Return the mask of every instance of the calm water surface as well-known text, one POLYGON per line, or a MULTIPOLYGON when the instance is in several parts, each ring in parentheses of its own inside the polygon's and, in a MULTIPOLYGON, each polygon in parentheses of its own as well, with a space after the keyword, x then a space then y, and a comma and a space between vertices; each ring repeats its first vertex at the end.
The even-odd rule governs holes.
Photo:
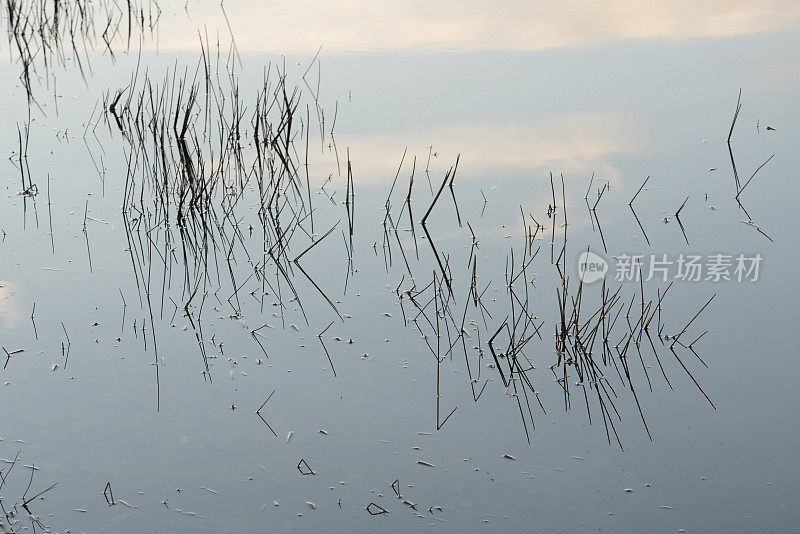
MULTIPOLYGON (((800 514, 800 424, 797 387, 797 241, 800 153, 800 9, 792 2, 709 2, 701 7, 662 2, 646 7, 626 3, 401 3, 389 8, 366 2, 264 4, 228 1, 221 6, 199 3, 137 6, 129 38, 127 9, 111 3, 94 6, 93 25, 68 38, 33 41, 27 77, 6 1, 2 101, 0 231, 0 343, 11 354, 0 376, 0 434, 2 529, 72 532, 543 531, 794 531, 800 514), (298 227, 284 211, 282 223, 292 229, 290 260, 339 224, 303 258, 302 267, 337 308, 336 312, 298 268, 291 275, 302 309, 271 261, 261 264, 265 247, 258 186, 223 168, 227 186, 214 188, 206 242, 198 225, 187 231, 199 248, 184 249, 173 203, 166 219, 140 162, 141 147, 125 138, 106 109, 121 90, 131 116, 146 77, 155 89, 195 83, 201 88, 192 121, 207 163, 220 156, 219 130, 204 129, 205 85, 201 39, 216 88, 229 88, 235 78, 242 117, 239 144, 249 167, 256 157, 251 120, 267 73, 274 89, 280 74, 298 102, 291 151, 297 160, 302 206, 314 206, 298 227), (633 398, 611 364, 604 369, 617 392, 616 434, 607 435, 596 403, 588 415, 580 387, 573 384, 568 408, 554 370, 561 278, 551 259, 560 256, 566 230, 563 266, 576 297, 579 254, 588 247, 610 263, 605 283, 616 292, 616 266, 623 255, 762 256, 757 281, 674 281, 662 306, 663 335, 676 336, 714 294, 714 300, 687 329, 685 343, 707 332, 682 358, 691 378, 667 349, 672 341, 655 339, 669 386, 645 339, 640 343, 645 369, 631 347, 630 372, 651 440, 633 398), (541 331, 523 348, 539 399, 521 413, 513 387, 505 387, 486 343, 507 317, 520 314, 521 301, 511 307, 506 278, 527 249, 521 212, 544 226, 529 243, 540 252, 515 284, 541 331), (437 340, 401 293, 436 281, 445 296, 442 272, 420 224, 445 175, 459 160, 452 194, 446 186, 427 223, 453 287, 452 313, 460 324, 475 261, 486 316, 471 308, 463 352, 453 324, 437 340), (416 248, 405 201, 412 169, 416 248), (20 504, 56 482, 57 486, 29 503, 34 523, 20 504), (397 233, 385 232, 387 196, 397 233), (731 156, 742 186, 768 160, 738 197, 731 156), (346 198, 354 201, 352 252, 346 198), (741 106, 729 146, 727 140, 741 89, 741 106), (641 228, 627 204, 650 175, 634 204, 641 228), (109 506, 102 492, 109 482, 117 505, 109 506), (302 458, 316 474, 303 476, 296 467, 302 458), (390 512, 372 516, 365 508, 372 502, 390 512), (348 150, 355 196, 348 196, 348 150)), ((629 331, 624 317, 663 293, 669 282, 621 283, 622 310, 612 346, 629 331)), ((584 286, 583 320, 600 307, 601 283, 584 286)), ((208 106, 235 117, 233 91, 220 91, 208 106)), ((282 119, 277 107, 266 113, 273 126, 282 119)))

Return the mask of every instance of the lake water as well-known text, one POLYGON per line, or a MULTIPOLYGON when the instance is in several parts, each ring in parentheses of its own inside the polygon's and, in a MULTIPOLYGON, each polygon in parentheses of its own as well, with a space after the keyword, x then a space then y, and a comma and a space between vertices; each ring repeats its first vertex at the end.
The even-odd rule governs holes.
POLYGON ((69 4, 5 1, 0 146, 4 147, 0 225, 0 432, 0 532, 283 532, 468 531, 623 532, 794 531, 800 515, 800 419, 797 408, 798 221, 800 151, 800 7, 791 2, 626 3, 404 2, 388 7, 366 2, 264 4, 98 2, 81 12, 69 4), (588 250, 605 278, 579 280, 579 257, 588 250))

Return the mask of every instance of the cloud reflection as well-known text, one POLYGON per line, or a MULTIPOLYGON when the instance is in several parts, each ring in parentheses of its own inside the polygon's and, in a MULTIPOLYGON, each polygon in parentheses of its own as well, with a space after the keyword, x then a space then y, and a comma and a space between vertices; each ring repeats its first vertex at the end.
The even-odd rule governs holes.
POLYGON ((14 289, 14 285, 9 282, 0 280, 0 326, 11 329, 17 325, 22 317, 22 313, 13 299, 14 289))
MULTIPOLYGON (((335 2, 314 2, 307 0, 261 3, 227 0, 224 6, 240 51, 314 51, 321 44, 328 53, 352 51, 365 52, 411 50, 533 50, 631 40, 681 41, 689 39, 726 37, 779 31, 795 27, 800 23, 800 2, 785 0, 711 0, 704 2, 665 0, 648 1, 616 0, 589 2, 573 0, 551 1, 503 1, 451 0, 436 2, 409 1, 388 3, 363 0, 342 0, 335 2)), ((218 34, 227 43, 228 25, 222 11, 216 3, 188 5, 189 21, 181 10, 163 15, 170 30, 161 32, 159 46, 163 49, 196 48, 198 27, 206 27, 212 42, 218 34)))
POLYGON ((623 113, 593 112, 566 115, 547 120, 531 122, 472 122, 435 127, 427 130, 419 129, 396 131, 390 133, 339 139, 337 144, 350 146, 353 163, 360 184, 380 184, 392 182, 404 148, 408 147, 407 165, 410 171, 410 157, 417 155, 417 171, 424 171, 431 145, 437 157, 431 159, 431 171, 438 173, 452 165, 458 153, 462 154, 459 169, 460 179, 493 177, 500 183, 504 177, 559 172, 571 175, 590 175, 593 171, 599 177, 615 180, 621 177, 613 161, 615 155, 639 152, 647 145, 646 136, 638 126, 634 117, 623 113))

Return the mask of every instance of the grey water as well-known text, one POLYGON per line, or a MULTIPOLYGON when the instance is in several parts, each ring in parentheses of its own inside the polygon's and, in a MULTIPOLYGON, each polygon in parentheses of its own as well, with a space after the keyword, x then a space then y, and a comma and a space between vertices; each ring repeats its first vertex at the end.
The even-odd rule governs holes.
MULTIPOLYGON (((797 347, 798 275, 800 9, 784 2, 711 2, 700 8, 688 6, 519 2, 374 5, 366 2, 267 4, 137 3, 130 19, 124 3, 102 2, 58 38, 25 30, 32 54, 21 53, 11 12, 36 19, 40 3, 5 1, 0 144, 3 149, 0 206, 0 347, 0 450, 0 531, 151 532, 599 531, 622 532, 794 531, 800 515, 800 432, 797 347), (265 251, 275 244, 256 177, 226 166, 194 224, 179 226, 178 203, 148 178, 157 151, 117 125, 109 106, 119 94, 119 115, 149 117, 137 99, 145 79, 165 95, 183 83, 200 88, 191 121, 209 175, 226 147, 238 146, 249 170, 256 158, 252 118, 268 76, 270 97, 282 78, 296 108, 287 154, 295 157, 297 194, 282 192, 289 261, 317 242, 285 278, 265 251), (606 262, 605 287, 621 296, 611 349, 629 334, 647 303, 663 331, 652 330, 658 362, 645 336, 628 345, 629 378, 593 353, 614 391, 613 433, 572 369, 566 402, 555 335, 562 319, 559 291, 569 277, 568 315, 578 297, 580 254, 589 249, 606 262), (527 316, 539 330, 520 351, 536 396, 521 374, 507 388, 487 341, 508 321, 527 316), (706 270, 715 255, 729 260, 725 276, 679 277, 679 259, 697 255, 706 270), (618 281, 626 257, 642 256, 642 280, 618 281), (737 280, 736 260, 759 257, 758 270, 737 280), (473 257, 484 308, 470 307, 473 257), (228 138, 237 103, 241 105, 241 138, 228 138), (439 336, 407 296, 428 287, 419 299, 439 336), (669 351, 677 335, 685 345, 701 336, 691 350, 669 351), (413 168, 412 223, 405 203, 413 168), (226 127, 203 113, 223 108, 226 127), (653 259, 669 262, 665 272, 648 272, 653 259), (432 204, 427 231, 419 223, 432 204), (467 308, 465 333, 456 328, 467 308), (348 194, 348 160, 354 195, 348 194)), ((581 325, 602 305, 602 281, 582 285, 581 325)), ((278 103, 264 114, 276 129, 283 118, 278 103)), ((81 15, 60 1, 66 28, 81 15)), ((168 129, 166 144, 176 151, 176 136, 168 129)))

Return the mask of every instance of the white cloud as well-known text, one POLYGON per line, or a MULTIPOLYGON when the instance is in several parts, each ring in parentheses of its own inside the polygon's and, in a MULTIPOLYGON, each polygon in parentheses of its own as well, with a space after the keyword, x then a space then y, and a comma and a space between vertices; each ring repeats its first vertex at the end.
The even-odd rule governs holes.
POLYGON ((410 172, 411 157, 417 156, 417 172, 424 170, 431 144, 438 157, 432 159, 431 168, 437 176, 455 162, 456 156, 460 153, 459 175, 461 179, 495 177, 499 180, 511 174, 540 174, 550 172, 589 176, 593 171, 598 176, 612 180, 619 179, 619 173, 611 160, 614 155, 639 152, 647 145, 646 138, 631 115, 608 112, 594 112, 567 115, 547 120, 528 122, 469 122, 422 129, 418 128, 375 135, 339 138, 337 142, 341 151, 343 146, 349 146, 354 170, 360 184, 389 184, 394 177, 405 146, 409 148, 404 172, 410 172))
POLYGON ((11 282, 0 281, 0 322, 4 328, 13 328, 18 324, 22 316, 22 314, 12 296, 14 292, 14 286, 11 282))

